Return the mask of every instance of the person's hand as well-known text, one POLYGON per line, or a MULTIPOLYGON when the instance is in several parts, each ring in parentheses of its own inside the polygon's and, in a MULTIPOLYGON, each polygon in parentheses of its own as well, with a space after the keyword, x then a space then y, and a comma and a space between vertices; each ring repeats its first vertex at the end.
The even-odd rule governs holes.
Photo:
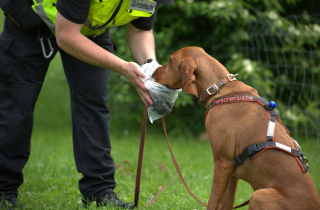
POLYGON ((124 75, 129 82, 135 87, 141 99, 146 106, 153 105, 153 102, 148 93, 148 91, 147 89, 140 78, 143 78, 147 80, 148 78, 141 70, 139 65, 136 63, 132 62, 128 62, 127 65, 126 72, 124 75))

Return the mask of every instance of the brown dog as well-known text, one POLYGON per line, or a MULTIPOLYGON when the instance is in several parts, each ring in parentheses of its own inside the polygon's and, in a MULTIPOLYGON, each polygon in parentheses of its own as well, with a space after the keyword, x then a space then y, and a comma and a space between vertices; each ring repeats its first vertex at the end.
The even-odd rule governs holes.
MULTIPOLYGON (((297 145, 290 137, 278 119, 273 124, 270 119, 270 112, 260 104, 241 101, 244 103, 229 103, 211 108, 207 113, 205 126, 209 137, 214 159, 214 174, 212 187, 207 209, 233 209, 238 179, 242 179, 249 183, 254 190, 249 203, 249 209, 267 210, 320 210, 320 202, 319 195, 310 175, 303 167, 302 159, 290 154, 283 149, 266 149, 251 161, 247 158, 242 164, 236 167, 234 162, 237 157, 245 152, 247 148, 257 143, 266 142, 266 132, 269 136, 269 130, 274 133, 271 143, 276 143, 282 148, 297 149, 297 145), (273 129, 269 129, 270 125, 274 125, 273 129)), ((182 88, 187 94, 192 94, 201 99, 201 103, 207 108, 219 98, 238 95, 247 95, 259 98, 258 93, 255 89, 239 81, 234 81, 234 75, 230 75, 226 68, 202 49, 197 47, 188 47, 177 51, 170 56, 169 62, 156 70, 153 76, 156 81, 161 84, 173 89, 182 88), (224 85, 221 89, 217 87, 224 85)))

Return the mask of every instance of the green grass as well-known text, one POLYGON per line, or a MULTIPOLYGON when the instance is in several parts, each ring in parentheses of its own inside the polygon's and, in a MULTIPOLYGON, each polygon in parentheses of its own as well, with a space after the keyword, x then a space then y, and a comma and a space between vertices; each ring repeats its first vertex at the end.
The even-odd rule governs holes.
MULTIPOLYGON (((24 184, 19 188, 19 199, 26 209, 82 209, 81 200, 81 195, 78 189, 78 180, 82 177, 76 170, 73 156, 72 141, 72 136, 68 129, 57 132, 48 131, 41 129, 35 129, 32 140, 32 151, 30 159, 23 171, 25 176, 24 184)), ((148 202, 158 191, 160 186, 166 186, 163 192, 156 201, 150 208, 153 209, 181 209, 199 210, 205 208, 190 196, 180 180, 172 162, 165 140, 164 134, 158 134, 147 132, 147 136, 144 155, 140 199, 140 206, 145 206, 148 202)), ((213 171, 212 155, 209 142, 200 142, 185 136, 183 137, 171 136, 169 128, 169 140, 171 140, 172 148, 187 183, 196 196, 206 203, 207 203, 211 187, 213 171)), ((139 131, 130 133, 126 135, 118 130, 111 135, 113 149, 112 154, 115 160, 116 164, 119 163, 115 176, 117 184, 116 191, 118 196, 126 202, 133 202, 134 194, 135 177, 138 155, 139 142, 140 136, 139 131)), ((301 142, 302 148, 309 148, 307 155, 309 159, 310 173, 317 187, 320 192, 320 164, 316 151, 317 141, 301 142)), ((247 183, 240 181, 236 198, 236 205, 250 198, 253 191, 247 183)), ((241 209, 247 209, 246 206, 241 209)))

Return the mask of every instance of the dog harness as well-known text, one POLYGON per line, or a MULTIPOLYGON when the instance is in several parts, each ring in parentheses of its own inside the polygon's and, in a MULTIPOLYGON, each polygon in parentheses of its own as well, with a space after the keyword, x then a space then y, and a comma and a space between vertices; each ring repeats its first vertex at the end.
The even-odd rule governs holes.
POLYGON ((297 142, 292 138, 291 138, 296 148, 296 150, 292 148, 277 142, 274 142, 274 133, 276 120, 281 124, 289 135, 290 135, 289 131, 286 128, 282 123, 274 109, 276 105, 273 101, 268 102, 268 101, 261 97, 257 97, 248 95, 239 95, 233 96, 225 97, 217 99, 210 105, 206 111, 205 116, 205 121, 206 123, 207 112, 212 108, 219 105, 234 103, 239 102, 256 102, 263 106, 267 112, 269 116, 269 121, 266 138, 266 141, 261 143, 257 143, 251 146, 247 147, 243 153, 236 157, 234 163, 236 167, 240 165, 248 158, 249 158, 251 162, 258 156, 267 149, 272 149, 270 148, 278 149, 287 153, 294 156, 301 168, 304 173, 308 171, 307 158, 303 154, 301 148, 297 142))

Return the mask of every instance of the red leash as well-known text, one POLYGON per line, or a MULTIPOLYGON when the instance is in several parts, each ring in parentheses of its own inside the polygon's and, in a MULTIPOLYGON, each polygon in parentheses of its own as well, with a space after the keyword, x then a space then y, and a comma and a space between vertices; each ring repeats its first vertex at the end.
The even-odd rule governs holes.
MULTIPOLYGON (((146 134, 147 116, 147 108, 145 105, 142 124, 141 133, 140 143, 139 152, 138 162, 136 180, 135 190, 134 203, 135 207, 137 208, 139 200, 140 185, 141 177, 142 164, 144 148, 146 134)), ((190 189, 186 183, 183 177, 180 169, 171 149, 167 135, 165 121, 165 117, 161 118, 164 131, 168 146, 173 162, 180 178, 185 187, 188 191, 198 202, 206 207, 207 207, 207 205, 195 196, 190 189)), ((233 208, 234 209, 244 206, 248 204, 249 204, 249 200, 233 208)))
POLYGON ((172 159, 179 176, 185 187, 188 191, 198 202, 206 207, 208 206, 204 203, 193 194, 191 190, 190 190, 183 177, 177 162, 174 156, 169 143, 166 130, 165 121, 165 117, 163 117, 161 118, 164 131, 168 146, 172 159))
POLYGON ((141 133, 140 144, 139 149, 139 153, 137 169, 136 181, 135 188, 134 204, 136 208, 137 208, 139 200, 140 185, 141 177, 142 166, 143 156, 145 141, 146 134, 147 116, 147 106, 145 106, 144 111, 142 124, 141 133))

